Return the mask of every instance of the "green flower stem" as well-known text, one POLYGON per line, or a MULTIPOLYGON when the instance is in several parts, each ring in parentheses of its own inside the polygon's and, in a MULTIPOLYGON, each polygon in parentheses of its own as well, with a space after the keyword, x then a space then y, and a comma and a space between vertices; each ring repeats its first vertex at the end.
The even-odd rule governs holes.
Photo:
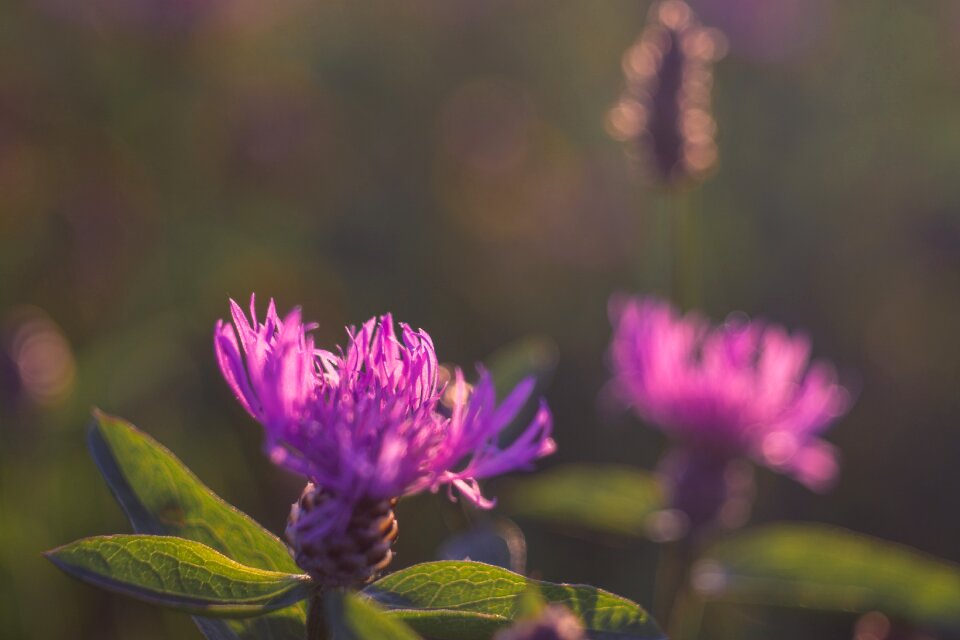
POLYGON ((698 640, 702 625, 706 603, 703 599, 688 588, 678 597, 670 621, 664 621, 669 631, 669 637, 675 640, 698 640))
POLYGON ((673 293, 678 304, 686 310, 696 307, 700 304, 702 281, 700 253, 701 249, 698 231, 697 210, 694 204, 694 193, 689 190, 675 190, 669 193, 672 206, 674 241, 673 293))
POLYGON ((648 256, 642 261, 646 272, 640 281, 641 288, 648 288, 672 299, 682 309, 686 310, 700 305, 702 288, 701 247, 695 193, 692 189, 675 187, 656 190, 653 197, 654 221, 653 228, 654 242, 645 243, 648 256))
POLYGON ((675 219, 672 192, 668 190, 659 190, 655 196, 655 241, 651 248, 653 276, 652 281, 655 290, 660 290, 666 295, 674 294, 674 276, 673 272, 675 259, 673 255, 674 242, 673 242, 675 219))
POLYGON ((654 618, 665 623, 670 620, 677 601, 681 594, 686 591, 688 579, 694 556, 694 548, 689 536, 681 539, 661 545, 658 563, 655 578, 655 589, 653 607, 654 618))
POLYGON ((328 633, 324 608, 324 592, 318 588, 310 600, 306 624, 307 632, 307 640, 328 640, 328 633))

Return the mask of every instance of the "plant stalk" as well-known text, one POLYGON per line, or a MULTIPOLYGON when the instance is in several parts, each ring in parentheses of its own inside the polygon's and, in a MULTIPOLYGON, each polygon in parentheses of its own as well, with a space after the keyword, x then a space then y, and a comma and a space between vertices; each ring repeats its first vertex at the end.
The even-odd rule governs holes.
POLYGON ((653 607, 654 618, 665 623, 671 620, 674 608, 680 596, 687 588, 687 584, 694 554, 694 550, 691 540, 689 536, 661 545, 661 549, 655 576, 655 589, 653 607))
POLYGON ((669 201, 673 235, 672 241, 674 265, 672 271, 673 278, 672 293, 678 305, 685 310, 697 307, 701 302, 702 276, 700 254, 700 242, 696 207, 693 206, 693 193, 688 190, 673 190, 664 194, 669 201))
POLYGON ((307 620, 307 640, 327 640, 328 636, 324 606, 324 592, 318 589, 309 601, 307 620))
POLYGON ((646 259, 641 261, 642 272, 639 282, 641 288, 650 289, 673 300, 683 311, 700 305, 702 289, 701 246, 694 193, 690 189, 665 187, 655 191, 653 199, 654 220, 653 227, 654 242, 643 243, 648 249, 646 259))
POLYGON ((672 619, 666 622, 669 637, 675 640, 698 640, 701 630, 706 606, 706 602, 700 597, 695 594, 688 587, 677 599, 672 614, 672 619))
POLYGON ((649 256, 645 262, 645 274, 641 274, 639 285, 643 288, 649 288, 664 296, 670 296, 673 292, 673 276, 674 260, 673 253, 674 219, 673 204, 670 190, 658 190, 654 196, 653 243, 647 242, 643 244, 649 248, 649 256))

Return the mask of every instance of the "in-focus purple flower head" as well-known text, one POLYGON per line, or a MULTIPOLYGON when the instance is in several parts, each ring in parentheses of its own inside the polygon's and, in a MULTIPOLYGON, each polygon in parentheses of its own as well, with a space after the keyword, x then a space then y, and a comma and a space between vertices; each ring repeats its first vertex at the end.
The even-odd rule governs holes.
POLYGON ((610 353, 614 375, 611 383, 616 397, 646 420, 660 428, 685 449, 726 459, 749 457, 777 471, 787 473, 815 491, 827 490, 839 472, 835 448, 817 437, 850 408, 849 393, 837 383, 833 368, 825 362, 810 362, 810 342, 805 336, 791 335, 781 326, 736 318, 715 327, 694 313, 682 317, 671 305, 658 299, 613 297, 610 308, 614 332, 610 353))
POLYGON ((258 322, 253 296, 249 317, 231 300, 233 327, 221 321, 215 330, 215 350, 222 373, 241 404, 265 428, 265 449, 274 463, 303 476, 332 498, 322 529, 343 527, 349 518, 350 505, 405 496, 446 486, 480 508, 492 508, 493 502, 482 495, 477 480, 531 467, 533 461, 554 451, 551 414, 543 400, 534 419, 511 445, 501 449, 497 443, 501 431, 514 419, 533 391, 533 380, 522 381, 498 406, 491 376, 484 370, 472 390, 457 369, 447 396, 454 399, 449 410, 439 403, 446 388, 440 383, 438 359, 430 335, 401 323, 398 332, 390 315, 370 319, 358 328, 348 328, 348 345, 334 352, 317 348, 309 332, 317 326, 303 323, 299 308, 280 318, 271 299, 264 322, 258 322))

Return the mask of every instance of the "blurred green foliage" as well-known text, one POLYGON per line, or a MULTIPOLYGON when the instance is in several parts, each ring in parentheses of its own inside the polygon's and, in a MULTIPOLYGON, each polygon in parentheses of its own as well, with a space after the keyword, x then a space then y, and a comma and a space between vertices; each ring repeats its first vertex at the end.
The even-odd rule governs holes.
MULTIPOLYGON (((659 280, 636 269, 653 249, 650 196, 602 125, 621 88, 620 56, 640 30, 647 4, 620 0, 430 0, 351 2, 183 0, 13 0, 0 10, 0 327, 4 357, 0 372, 0 638, 198 638, 190 620, 108 596, 62 577, 39 552, 82 536, 128 530, 85 450, 84 432, 92 405, 126 417, 170 447, 216 492, 277 532, 302 487, 259 454, 259 429, 233 401, 215 369, 210 342, 213 322, 227 314, 226 297, 276 296, 282 309, 302 303, 322 345, 341 340, 343 326, 387 310, 432 334, 443 359, 468 366, 511 340, 535 331, 555 339, 561 359, 548 398, 556 416, 557 462, 616 462, 650 468, 662 446, 658 434, 597 410, 604 381, 608 294, 659 280)), ((960 15, 953 0, 810 2, 821 9, 807 43, 783 56, 757 58, 729 24, 732 52, 717 68, 715 91, 721 168, 699 192, 706 310, 718 318, 736 309, 807 330, 859 396, 854 411, 828 436, 844 450, 843 479, 835 492, 823 498, 764 473, 754 520, 809 519, 844 525, 960 561, 956 493, 943 490, 960 482, 952 453, 960 449, 960 181, 960 15)), ((648 604, 652 551, 606 545, 584 555, 581 541, 529 528, 529 567, 546 579, 584 580, 648 604)), ((401 504, 400 565, 430 559, 444 534, 464 526, 469 516, 431 496, 401 504)), ((850 617, 788 621, 751 611, 748 624, 776 637, 850 638, 850 617)))
POLYGON ((653 516, 665 508, 663 489, 654 474, 631 467, 606 464, 602 465, 567 465, 553 468, 514 483, 504 498, 504 507, 510 514, 524 519, 541 520, 560 528, 577 529, 595 536, 600 535, 643 537, 650 535, 659 540, 653 516))
POLYGON ((694 570, 693 584, 706 601, 725 601, 743 604, 764 604, 841 611, 881 611, 888 615, 954 628, 960 627, 960 566, 930 557, 910 549, 832 527, 790 523, 769 525, 722 541, 708 550, 694 570))

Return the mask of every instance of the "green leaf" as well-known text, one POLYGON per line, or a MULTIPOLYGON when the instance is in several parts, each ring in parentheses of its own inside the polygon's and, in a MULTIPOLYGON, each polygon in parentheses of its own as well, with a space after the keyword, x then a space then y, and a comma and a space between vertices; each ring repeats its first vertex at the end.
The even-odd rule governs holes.
POLYGON ((55 549, 45 554, 52 562, 67 573, 92 584, 154 604, 206 616, 239 617, 254 616, 288 606, 309 596, 313 588, 308 576, 257 569, 240 564, 205 545, 181 538, 165 536, 133 535, 116 535, 83 539, 55 549))
POLYGON ((194 621, 208 640, 260 640, 266 638, 274 640, 303 640, 306 636, 305 615, 302 608, 303 602, 293 606, 271 612, 257 617, 238 619, 216 619, 194 616, 194 621))
POLYGON ((419 636, 402 621, 385 613, 369 599, 355 594, 333 591, 327 593, 324 598, 324 610, 329 632, 329 640, 418 640, 419 636))
POLYGON ((184 537, 207 545, 243 564, 260 568, 293 573, 300 572, 285 544, 251 518, 223 500, 206 487, 174 454, 126 421, 97 411, 89 435, 89 443, 92 455, 137 532, 184 537))
POLYGON ((651 617, 638 605, 628 600, 591 586, 557 584, 531 580, 502 568, 475 562, 441 561, 421 564, 395 572, 367 587, 364 591, 422 635, 439 640, 487 640, 494 632, 520 617, 524 608, 524 596, 530 586, 535 584, 546 601, 565 605, 583 620, 590 637, 595 640, 639 640, 664 638, 663 634, 651 617))
MULTIPOLYGON (((170 451, 124 420, 97 411, 88 438, 91 453, 113 493, 138 533, 179 536, 202 543, 247 566, 290 573, 300 572, 283 542, 251 518, 223 500, 208 488, 170 451)), ((210 640, 269 638, 276 640, 302 640, 306 632, 306 608, 302 603, 255 619, 230 621, 194 619, 210 640)))
POLYGON ((960 628, 960 566, 921 553, 910 548, 841 529, 821 525, 781 524, 764 527, 729 538, 711 547, 695 569, 694 584, 704 599, 767 605, 807 607, 819 609, 861 612, 875 610, 929 624, 960 628))
POLYGON ((534 618, 542 614, 547 607, 547 603, 537 584, 528 581, 528 587, 519 598, 516 613, 519 618, 524 619, 529 619, 534 618))
POLYGON ((664 496, 660 485, 653 475, 635 468, 610 465, 568 465, 554 468, 531 477, 514 481, 501 499, 503 507, 514 516, 539 520, 562 526, 571 526, 581 529, 625 536, 647 536, 651 515, 664 508, 664 496))

